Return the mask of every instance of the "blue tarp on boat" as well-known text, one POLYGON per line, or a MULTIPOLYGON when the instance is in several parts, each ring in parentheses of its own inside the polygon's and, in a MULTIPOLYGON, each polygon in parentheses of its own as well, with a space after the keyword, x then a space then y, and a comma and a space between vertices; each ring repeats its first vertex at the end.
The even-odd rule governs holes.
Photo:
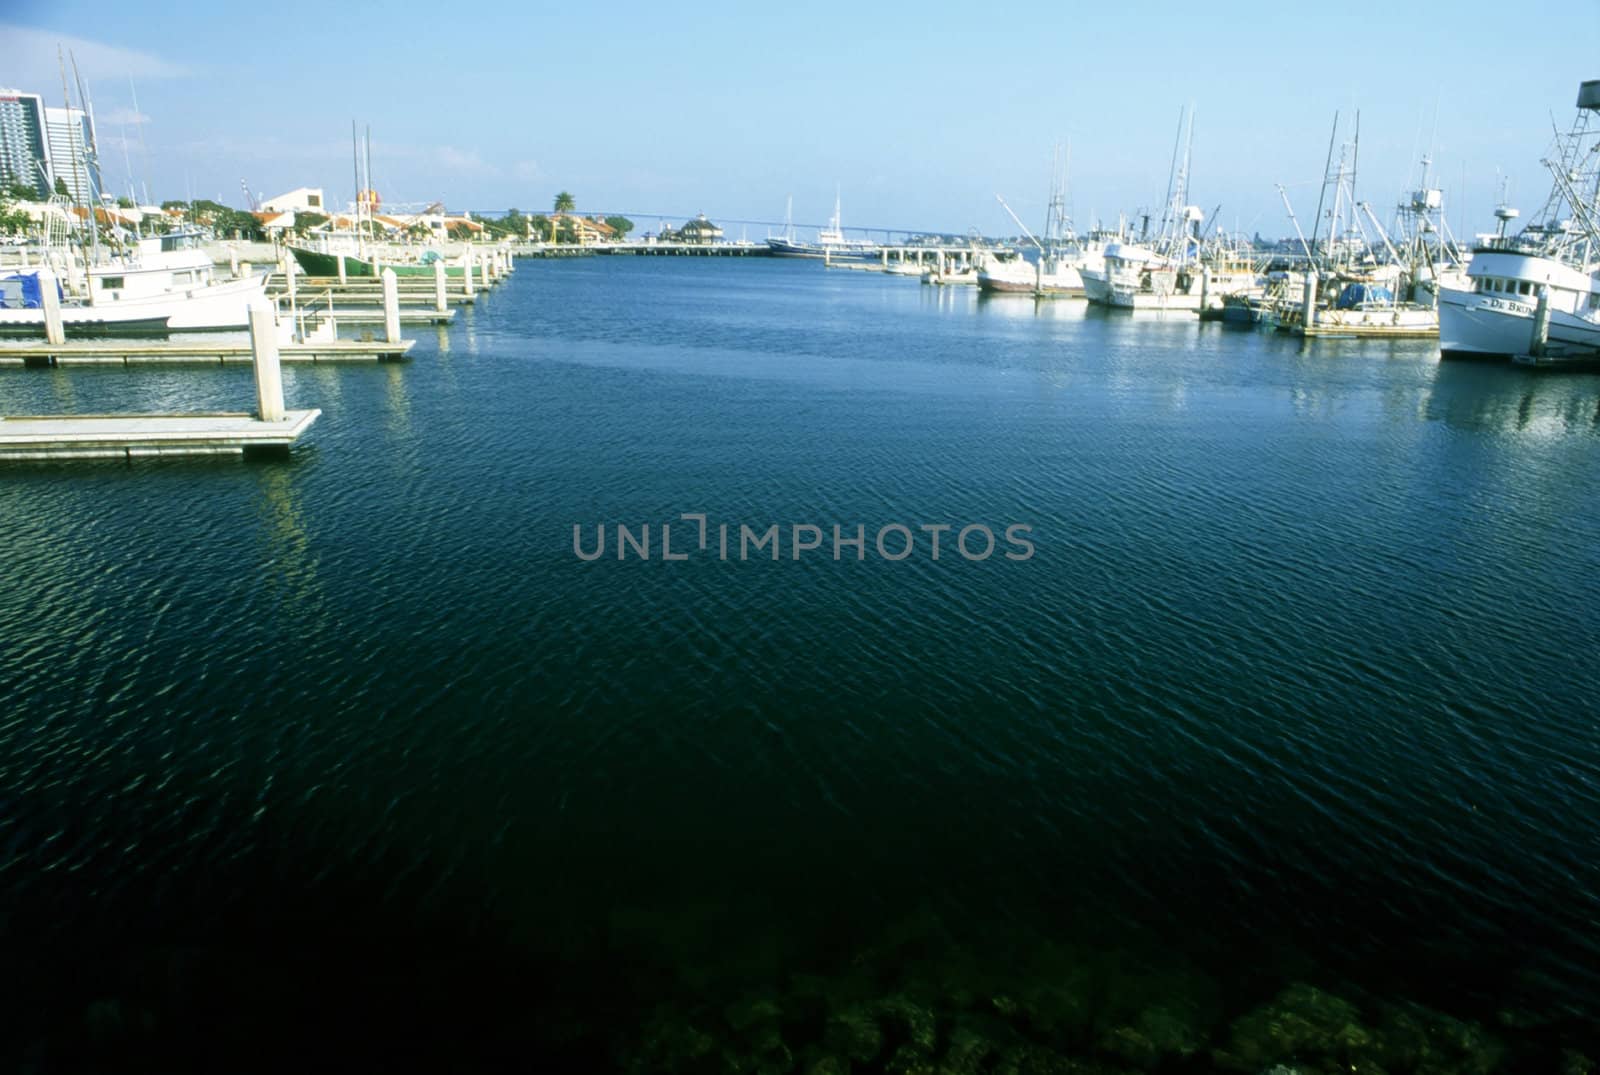
POLYGON ((1342 290, 1336 303, 1337 309, 1351 309, 1366 304, 1391 305, 1395 302, 1392 291, 1385 287, 1361 283, 1350 283, 1342 290))
MULTIPOLYGON (((0 277, 0 308, 17 309, 21 308, 36 309, 42 307, 42 292, 37 271, 26 273, 15 273, 0 277)), ((58 280, 57 289, 58 297, 65 297, 58 280)))

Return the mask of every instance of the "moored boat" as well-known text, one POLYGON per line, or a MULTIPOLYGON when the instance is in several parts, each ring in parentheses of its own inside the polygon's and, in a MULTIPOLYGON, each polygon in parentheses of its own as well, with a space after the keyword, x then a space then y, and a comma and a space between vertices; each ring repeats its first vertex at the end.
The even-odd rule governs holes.
POLYGON ((775 256, 783 257, 849 261, 879 258, 881 251, 880 245, 869 240, 848 238, 842 232, 839 197, 837 193, 834 213, 827 227, 819 229, 815 243, 794 238, 792 225, 786 223, 785 235, 765 239, 770 251, 775 256))
POLYGON ((1440 346, 1443 355, 1543 359, 1556 356, 1591 358, 1600 354, 1600 234, 1593 217, 1595 191, 1600 190, 1600 148, 1594 137, 1600 126, 1600 79, 1581 83, 1577 99, 1578 115, 1569 131, 1560 135, 1546 160, 1555 183, 1542 211, 1516 236, 1505 236, 1505 226, 1517 214, 1501 206, 1499 233, 1485 238, 1475 248, 1466 274, 1470 287, 1442 285, 1439 290, 1440 346))

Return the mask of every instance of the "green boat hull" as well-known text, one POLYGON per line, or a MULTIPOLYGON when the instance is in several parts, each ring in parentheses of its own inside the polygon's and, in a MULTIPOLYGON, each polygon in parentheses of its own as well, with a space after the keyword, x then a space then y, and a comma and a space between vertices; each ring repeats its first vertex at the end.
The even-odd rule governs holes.
MULTIPOLYGON (((432 264, 404 263, 377 263, 347 254, 331 254, 291 247, 291 252, 304 274, 319 277, 336 277, 340 275, 339 262, 343 261, 345 278, 375 277, 385 268, 393 269, 397 277, 432 277, 435 271, 432 264)), ((461 279, 465 269, 462 265, 445 265, 446 278, 461 279)))

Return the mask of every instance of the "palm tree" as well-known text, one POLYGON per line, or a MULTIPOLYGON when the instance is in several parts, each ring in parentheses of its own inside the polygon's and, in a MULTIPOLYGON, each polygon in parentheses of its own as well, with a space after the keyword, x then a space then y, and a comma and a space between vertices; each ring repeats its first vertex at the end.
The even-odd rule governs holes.
POLYGON ((569 192, 563 191, 556 195, 554 202, 554 211, 559 213, 562 212, 569 212, 575 210, 575 200, 569 192))

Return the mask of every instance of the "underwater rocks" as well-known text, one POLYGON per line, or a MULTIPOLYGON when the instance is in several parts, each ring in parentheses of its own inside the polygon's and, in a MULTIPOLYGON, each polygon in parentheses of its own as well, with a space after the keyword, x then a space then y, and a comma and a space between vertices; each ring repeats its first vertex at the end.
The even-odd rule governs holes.
POLYGON ((1494 1029, 1413 1004, 1350 999, 1309 983, 1296 983, 1232 1016, 1222 1009, 1217 982, 1183 961, 1146 953, 1141 957, 1039 944, 1029 948, 955 944, 932 922, 921 918, 840 962, 837 974, 792 974, 783 985, 752 986, 750 976, 688 994, 699 999, 658 1008, 628 1059, 630 1071, 779 1075, 1147 1075, 1160 1072, 1231 1072, 1240 1075, 1490 1075, 1545 1071, 1555 1075, 1600 1075, 1581 1054, 1519 1039, 1503 1021, 1494 1029))
POLYGON ((1486 1075, 1501 1070, 1506 1048, 1482 1027, 1414 1005, 1387 1005, 1369 1023, 1353 1003, 1306 984, 1292 985, 1272 1001, 1251 1011, 1232 1025, 1228 1044, 1212 1053, 1215 1063, 1226 1070, 1255 1073, 1277 1069, 1301 1075, 1356 1071, 1393 1075, 1486 1075))

